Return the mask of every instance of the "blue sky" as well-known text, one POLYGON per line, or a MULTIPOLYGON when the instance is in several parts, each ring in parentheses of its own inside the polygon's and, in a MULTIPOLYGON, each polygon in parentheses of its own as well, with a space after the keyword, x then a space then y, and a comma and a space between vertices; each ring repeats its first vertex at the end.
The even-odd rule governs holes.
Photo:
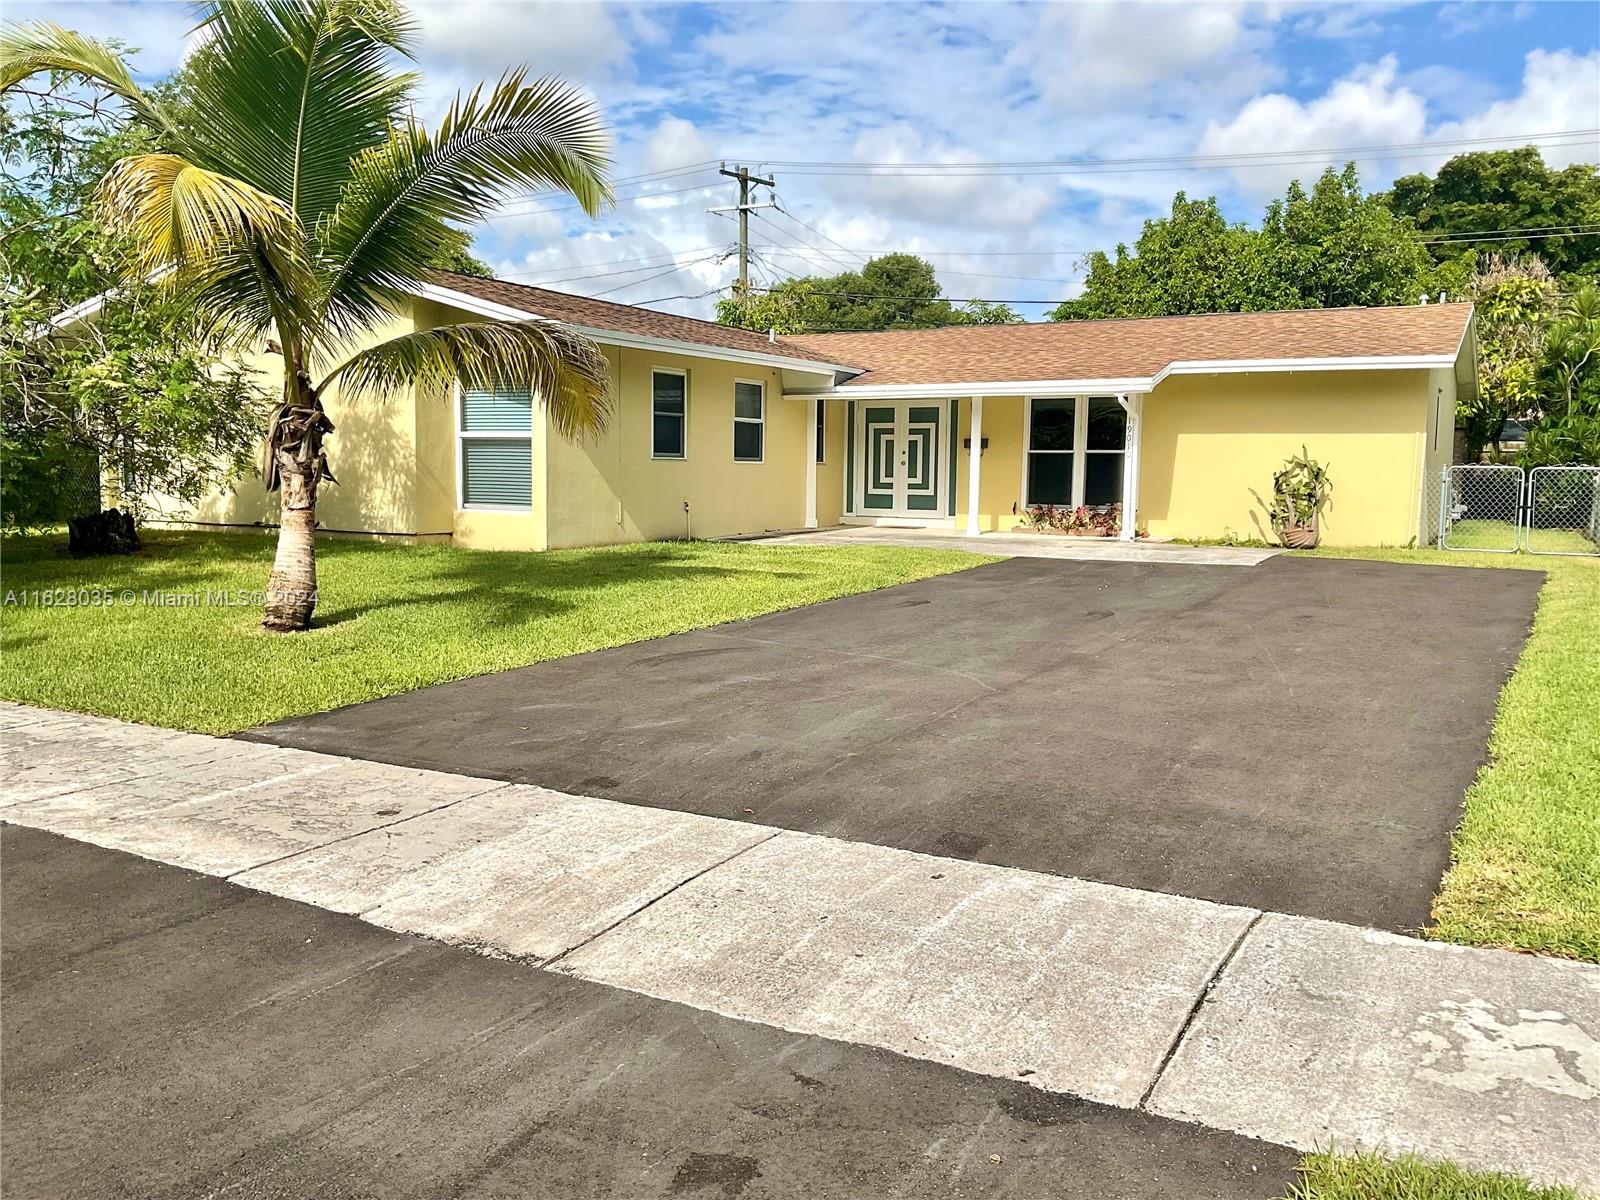
MULTIPOLYGON (((1079 290, 1082 252, 1127 240, 1179 190, 1217 195, 1230 215, 1251 221, 1292 176, 1314 177, 1327 149, 1473 140, 1516 145, 1518 135, 1600 127, 1600 5, 1590 0, 1556 3, 1287 2, 1104 4, 743 3, 718 5, 498 2, 412 4, 421 27, 422 113, 432 117, 455 90, 519 64, 564 75, 592 91, 614 125, 618 178, 661 172, 668 177, 621 186, 619 206, 596 222, 552 197, 518 199, 476 232, 478 253, 507 277, 705 316, 732 275, 733 222, 705 210, 732 202, 734 186, 716 176, 716 161, 745 162, 774 174, 782 212, 766 210, 752 223, 760 281, 859 265, 861 253, 901 248, 930 254, 949 295, 1050 302, 1079 290), (1191 157, 1229 158, 1285 151, 1304 161, 1250 166, 1168 162, 1070 174, 998 173, 964 163, 1191 157), (879 163, 949 163, 933 175, 885 174, 879 163)), ((156 77, 176 65, 193 14, 182 4, 127 2, 6 4, 7 19, 40 16, 139 46, 138 70, 156 77)), ((1356 155, 1369 188, 1441 163, 1455 148, 1356 155)), ((1545 147, 1549 162, 1600 162, 1594 134, 1545 147)), ((1041 303, 1018 306, 1037 319, 1041 303)))

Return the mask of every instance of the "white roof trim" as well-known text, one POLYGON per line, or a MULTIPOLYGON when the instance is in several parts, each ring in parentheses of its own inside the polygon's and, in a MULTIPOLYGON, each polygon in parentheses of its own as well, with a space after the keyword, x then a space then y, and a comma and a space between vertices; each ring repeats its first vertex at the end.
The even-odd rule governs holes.
POLYGON ((566 325, 601 344, 663 352, 677 355, 746 363, 774 368, 824 375, 857 370, 842 365, 713 345, 586 326, 515 308, 435 284, 419 283, 407 289, 419 297, 494 319, 512 321, 539 320, 566 325))
POLYGON ((1168 376, 1176 375, 1354 370, 1403 370, 1453 366, 1460 351, 1455 354, 1400 356, 1340 357, 1284 359, 1188 360, 1171 362, 1153 377, 995 381, 913 384, 844 384, 822 392, 787 392, 791 396, 826 396, 869 399, 934 398, 984 396, 1032 396, 1041 397, 1095 393, 1147 393, 1168 376))

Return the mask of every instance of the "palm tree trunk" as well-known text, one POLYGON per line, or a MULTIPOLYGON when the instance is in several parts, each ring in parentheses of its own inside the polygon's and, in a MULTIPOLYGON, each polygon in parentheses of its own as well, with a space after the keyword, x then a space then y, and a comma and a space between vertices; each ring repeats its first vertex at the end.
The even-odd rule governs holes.
MULTIPOLYGON (((317 583, 314 532, 316 522, 316 482, 281 462, 281 520, 273 569, 267 587, 265 629, 286 633, 308 629, 316 604, 317 583)), ((280 459, 293 457, 279 450, 280 459)))
POLYGON ((334 482, 322 445, 323 436, 335 428, 324 412, 319 397, 304 371, 290 370, 285 380, 285 401, 273 415, 264 464, 267 489, 281 491, 280 530, 274 565, 268 582, 264 628, 281 633, 308 629, 318 600, 314 535, 319 484, 324 477, 334 482))

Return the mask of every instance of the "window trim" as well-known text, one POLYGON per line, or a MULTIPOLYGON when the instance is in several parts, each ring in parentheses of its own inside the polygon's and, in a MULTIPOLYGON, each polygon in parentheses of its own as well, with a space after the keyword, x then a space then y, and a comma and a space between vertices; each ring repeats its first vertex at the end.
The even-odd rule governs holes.
POLYGON ((690 387, 688 370, 680 368, 651 366, 650 371, 650 456, 652 460, 669 461, 686 461, 689 442, 688 433, 690 387), (664 454, 657 451, 655 421, 656 416, 654 380, 657 375, 676 376, 683 380, 683 412, 680 417, 682 429, 681 451, 676 454, 664 454))
POLYGON ((528 446, 531 469, 533 452, 533 406, 530 388, 530 418, 529 429, 525 434, 507 431, 486 431, 470 432, 464 430, 464 391, 458 379, 453 382, 453 404, 455 412, 455 507, 457 512, 493 512, 530 513, 534 511, 532 481, 530 477, 530 497, 527 505, 489 504, 468 504, 466 500, 466 456, 464 443, 470 441, 502 441, 525 442, 528 446))
POLYGON ((1027 397, 1024 418, 1023 463, 1020 508, 1037 507, 1028 499, 1031 488, 1031 458, 1033 454, 1070 454, 1073 458, 1071 508, 1085 507, 1084 494, 1087 476, 1087 458, 1088 454, 1125 456, 1128 452, 1126 420, 1124 424, 1124 445, 1119 448, 1089 448, 1087 444, 1089 407, 1092 400, 1109 400, 1118 404, 1117 396, 1107 393, 1086 393, 1067 396, 1027 397), (1033 411, 1036 400, 1072 400, 1074 405, 1073 444, 1070 450, 1037 450, 1032 449, 1033 411))
POLYGON ((766 444, 765 431, 767 404, 766 381, 740 377, 736 377, 734 381, 733 402, 733 429, 736 434, 738 424, 753 424, 759 426, 760 452, 755 458, 739 457, 736 435, 731 446, 732 461, 739 464, 760 464, 765 462, 765 448, 766 444), (761 395, 761 416, 757 418, 740 417, 738 413, 737 402, 737 387, 741 384, 759 387, 761 395))

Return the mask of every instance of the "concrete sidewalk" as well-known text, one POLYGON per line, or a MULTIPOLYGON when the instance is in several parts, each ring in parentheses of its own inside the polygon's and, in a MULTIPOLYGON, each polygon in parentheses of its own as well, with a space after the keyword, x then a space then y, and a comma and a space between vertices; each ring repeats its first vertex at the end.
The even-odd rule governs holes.
POLYGON ((5 705, 0 708, 0 818, 212 874, 397 929, 525 959, 563 973, 799 1033, 838 1039, 1296 1147, 1331 1144, 1403 1150, 1600 1189, 1600 967, 1441 945, 1344 925, 488 781, 5 705))
POLYGON ((1281 553, 1279 549, 1267 547, 1221 546, 1197 546, 1145 540, 1126 542, 1119 539, 1074 537, 1024 532, 986 532, 975 537, 947 528, 905 528, 892 526, 838 527, 822 530, 785 532, 772 535, 727 539, 801 545, 892 545, 922 548, 956 549, 995 556, 1071 560, 1252 567, 1281 553))

